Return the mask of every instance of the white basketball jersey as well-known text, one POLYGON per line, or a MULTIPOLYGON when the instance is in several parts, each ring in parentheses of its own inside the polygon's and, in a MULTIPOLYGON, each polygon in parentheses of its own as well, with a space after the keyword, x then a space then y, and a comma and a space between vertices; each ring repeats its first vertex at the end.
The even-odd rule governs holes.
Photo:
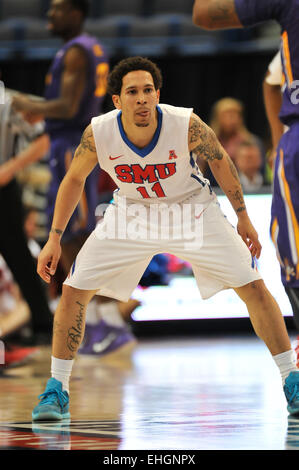
POLYGON ((206 203, 215 196, 210 187, 208 180, 204 178, 188 148, 188 133, 190 117, 193 110, 164 104, 159 104, 157 108, 158 114, 158 126, 151 142, 145 147, 141 149, 136 147, 133 143, 129 141, 124 131, 121 120, 121 111, 115 110, 103 115, 93 118, 91 122, 100 167, 110 175, 118 187, 115 196, 124 196, 131 201, 147 203, 156 202, 180 202, 194 194, 202 194, 201 202, 206 203))

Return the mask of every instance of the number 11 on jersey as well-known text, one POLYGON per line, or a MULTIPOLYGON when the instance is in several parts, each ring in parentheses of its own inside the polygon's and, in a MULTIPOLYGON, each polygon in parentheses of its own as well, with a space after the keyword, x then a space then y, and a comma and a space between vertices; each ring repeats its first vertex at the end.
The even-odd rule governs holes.
MULTIPOLYGON (((156 182, 151 188, 151 190, 155 193, 158 198, 165 197, 167 197, 166 196, 160 183, 158 182, 156 182)), ((143 198, 149 198, 151 197, 144 186, 140 186, 136 188, 137 190, 138 191, 139 191, 143 198)))

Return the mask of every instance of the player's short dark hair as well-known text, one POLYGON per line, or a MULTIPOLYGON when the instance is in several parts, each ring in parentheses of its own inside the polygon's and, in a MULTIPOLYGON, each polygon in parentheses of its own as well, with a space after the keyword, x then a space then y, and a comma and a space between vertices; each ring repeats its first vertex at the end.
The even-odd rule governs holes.
POLYGON ((84 21, 88 15, 89 11, 90 3, 89 5, 89 0, 67 0, 73 8, 78 10, 82 13, 82 17, 84 21))
POLYGON ((152 76, 155 88, 157 90, 161 89, 162 85, 162 75, 160 70, 156 64, 149 59, 138 56, 136 57, 131 57, 121 60, 113 69, 109 75, 108 80, 108 86, 107 90, 110 95, 120 95, 122 86, 122 80, 124 76, 128 73, 132 71, 141 70, 149 72, 152 76))

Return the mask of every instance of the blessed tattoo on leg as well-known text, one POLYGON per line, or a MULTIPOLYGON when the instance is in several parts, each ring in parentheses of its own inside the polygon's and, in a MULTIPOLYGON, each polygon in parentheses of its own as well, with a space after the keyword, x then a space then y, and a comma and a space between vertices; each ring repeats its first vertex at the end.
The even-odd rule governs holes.
POLYGON ((83 327, 84 311, 85 306, 79 302, 77 300, 75 304, 79 305, 79 311, 75 318, 76 322, 76 325, 71 327, 68 331, 67 344, 68 349, 73 353, 77 351, 78 347, 80 346, 83 327))

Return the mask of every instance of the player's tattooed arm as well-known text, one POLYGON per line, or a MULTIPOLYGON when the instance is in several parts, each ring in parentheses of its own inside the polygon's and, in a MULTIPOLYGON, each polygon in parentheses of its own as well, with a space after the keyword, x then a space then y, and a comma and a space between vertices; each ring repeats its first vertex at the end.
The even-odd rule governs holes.
POLYGON ((205 29, 213 30, 229 28, 241 28, 242 26, 236 11, 235 4, 235 0, 195 0, 193 7, 193 22, 198 26, 205 29))
POLYGON ((219 146, 214 133, 211 128, 204 123, 199 117, 194 114, 193 113, 190 120, 189 129, 189 146, 192 151, 197 157, 207 161, 208 162, 215 160, 221 160, 224 155, 219 146))
POLYGON ((89 125, 85 130, 83 134, 81 139, 80 144, 77 149, 74 156, 76 158, 87 152, 96 153, 96 148, 94 140, 93 133, 91 125, 89 125))
POLYGON ((261 245, 258 239, 258 235, 249 218, 246 208, 242 189, 237 170, 232 161, 221 145, 212 129, 208 126, 196 115, 192 113, 189 126, 189 151, 196 156, 198 161, 203 160, 208 163, 218 183, 228 198, 238 217, 237 231, 250 250, 252 255, 259 257, 261 252, 261 245))
POLYGON ((223 190, 227 196, 237 214, 239 215, 246 210, 242 189, 237 170, 231 159, 221 145, 212 129, 201 120, 198 116, 193 113, 190 120, 189 129, 189 149, 196 158, 198 165, 201 160, 205 160, 209 165, 211 170, 219 185, 223 190))

